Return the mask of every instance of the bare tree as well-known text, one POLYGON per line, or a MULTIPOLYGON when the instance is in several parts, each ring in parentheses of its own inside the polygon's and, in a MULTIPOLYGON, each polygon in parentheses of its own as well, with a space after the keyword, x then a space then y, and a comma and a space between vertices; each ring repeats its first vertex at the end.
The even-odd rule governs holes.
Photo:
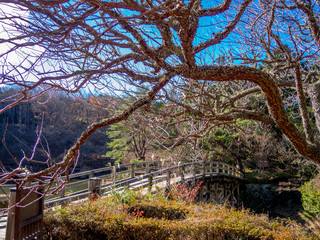
MULTIPOLYGON (((127 119, 131 114, 141 107, 149 105, 152 101, 159 100, 168 105, 158 116, 173 117, 177 123, 187 121, 192 123, 188 129, 180 129, 184 136, 197 138, 206 133, 216 126, 222 126, 235 123, 236 119, 250 119, 276 125, 293 145, 299 153, 315 162, 320 164, 320 144, 317 138, 320 128, 319 88, 320 84, 317 64, 319 53, 319 21, 315 14, 320 4, 309 1, 255 1, 249 0, 239 1, 225 0, 218 5, 213 1, 192 0, 188 1, 176 0, 171 1, 141 0, 108 1, 94 0, 77 1, 55 0, 1 0, 0 4, 11 9, 11 12, 2 10, 0 18, 3 28, 0 41, 1 47, 0 63, 1 67, 0 78, 2 84, 19 86, 23 88, 20 94, 4 100, 9 103, 3 111, 22 101, 28 101, 38 96, 30 94, 32 89, 39 89, 38 94, 53 90, 60 90, 73 94, 86 87, 115 94, 137 87, 149 89, 145 96, 128 105, 126 110, 115 112, 113 116, 101 120, 90 125, 67 152, 61 162, 54 163, 43 171, 28 174, 22 179, 21 184, 45 176, 52 180, 64 174, 68 176, 70 166, 76 160, 80 147, 96 129, 127 119), (283 93, 282 86, 294 89, 294 100, 299 104, 299 112, 294 113, 302 120, 303 130, 297 128, 286 108, 288 100, 283 93), (261 105, 251 99, 254 94, 261 94, 261 105), (296 21, 296 15, 303 19, 303 23, 296 21), (314 109, 311 114, 307 107, 314 109), (200 121, 199 126, 193 121, 200 121), (309 96, 312 106, 308 103, 309 96)), ((22 172, 20 167, 11 172, 3 174, 2 181, 22 172)))
POLYGON ((320 34, 319 27, 319 19, 317 15, 320 6, 318 1, 294 1, 261 1, 258 5, 252 4, 250 12, 243 20, 249 28, 238 30, 241 40, 244 41, 244 51, 240 54, 234 53, 235 59, 240 59, 253 66, 259 66, 264 72, 268 73, 281 91, 282 99, 287 114, 291 123, 301 123, 301 129, 293 129, 289 130, 290 124, 284 123, 288 120, 280 114, 278 119, 274 114, 269 101, 268 102, 269 111, 279 128, 301 154, 308 157, 318 164, 319 160, 315 155, 319 149, 319 134, 320 128, 319 107, 320 97, 319 93, 320 89, 319 68, 319 38, 320 34), (292 134, 290 134, 284 129, 288 129, 292 134), (292 111, 293 107, 298 110, 292 111))

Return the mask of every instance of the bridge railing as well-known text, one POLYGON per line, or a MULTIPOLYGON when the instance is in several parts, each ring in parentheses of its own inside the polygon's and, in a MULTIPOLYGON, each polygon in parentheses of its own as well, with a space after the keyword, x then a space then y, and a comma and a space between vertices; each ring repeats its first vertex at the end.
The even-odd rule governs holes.
MULTIPOLYGON (((132 189, 137 188, 142 188, 155 186, 160 183, 162 183, 161 187, 165 187, 171 184, 198 179, 208 176, 225 176, 235 178, 240 180, 244 177, 239 169, 226 163, 214 161, 191 162, 168 167, 160 161, 156 161, 154 162, 145 162, 132 164, 128 164, 121 166, 112 166, 113 170, 108 179, 102 183, 100 187, 103 195, 110 193, 114 189, 121 189, 125 187, 128 187, 132 189)), ((75 200, 75 199, 87 197, 91 192, 86 188, 85 190, 70 194, 51 202, 61 202, 75 200)))
POLYGON ((52 197, 46 200, 46 204, 50 205, 83 198, 87 197, 91 192, 89 181, 94 177, 98 177, 102 179, 100 188, 102 194, 108 194, 113 189, 122 188, 125 186, 132 188, 140 188, 156 186, 162 182, 162 187, 175 183, 201 178, 207 176, 226 176, 239 179, 243 179, 243 176, 239 169, 223 162, 211 161, 192 162, 170 166, 171 162, 169 161, 144 161, 146 162, 141 162, 112 166, 106 167, 74 174, 70 175, 71 182, 66 185, 64 190, 60 192, 60 195, 52 197), (68 189, 72 188, 80 188, 79 191, 67 193, 68 189))
MULTIPOLYGON (((122 182, 128 179, 133 179, 137 176, 141 176, 158 170, 163 169, 170 165, 170 161, 166 160, 161 161, 148 161, 140 162, 111 166, 83 172, 70 175, 70 183, 67 184, 65 188, 61 191, 59 196, 55 196, 46 201, 46 203, 51 204, 58 202, 62 202, 66 201, 73 200, 87 196, 91 193, 88 188, 89 184, 89 180, 94 177, 98 177, 102 179, 102 184, 105 186, 112 186, 116 183, 122 182), (74 188, 82 188, 82 189, 75 192, 68 193, 68 190, 74 188), (77 179, 77 181, 73 181, 77 179)), ((54 188, 51 190, 54 191, 54 188)))
POLYGON ((205 161, 201 162, 193 162, 175 166, 170 167, 133 178, 129 179, 125 179, 117 182, 113 185, 107 184, 102 185, 102 190, 105 195, 109 193, 112 189, 120 189, 124 187, 135 188, 142 188, 155 186, 160 183, 162 183, 161 187, 165 187, 170 185, 170 184, 199 179, 210 176, 224 176, 234 178, 239 180, 243 179, 243 175, 240 170, 232 166, 222 162, 210 161, 212 162, 205 161))

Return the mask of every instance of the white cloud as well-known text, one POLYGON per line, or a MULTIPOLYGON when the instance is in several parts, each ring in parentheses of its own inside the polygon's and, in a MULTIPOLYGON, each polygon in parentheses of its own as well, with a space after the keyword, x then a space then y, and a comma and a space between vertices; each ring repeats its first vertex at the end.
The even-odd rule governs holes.
POLYGON ((14 38, 22 35, 21 28, 27 26, 29 18, 29 11, 17 5, 0 3, 0 70, 0 74, 3 75, 9 74, 11 76, 15 75, 17 80, 28 81, 36 81, 36 76, 33 76, 28 73, 28 70, 37 58, 43 51, 42 47, 37 46, 27 47, 23 46, 18 47, 18 45, 24 44, 31 40, 28 37, 16 40, 13 40, 14 38))
MULTIPOLYGON (((13 4, 8 4, 0 3, 0 37, 1 41, 4 41, 0 46, 0 54, 4 54, 15 46, 14 42, 15 44, 23 44, 26 40, 13 41, 12 43, 6 42, 9 39, 15 37, 19 34, 18 30, 14 24, 24 24, 23 19, 28 19, 30 13, 25 9, 13 4)), ((9 61, 11 63, 18 63, 22 60, 17 51, 13 51, 5 56, 4 55, 5 61, 9 61)))

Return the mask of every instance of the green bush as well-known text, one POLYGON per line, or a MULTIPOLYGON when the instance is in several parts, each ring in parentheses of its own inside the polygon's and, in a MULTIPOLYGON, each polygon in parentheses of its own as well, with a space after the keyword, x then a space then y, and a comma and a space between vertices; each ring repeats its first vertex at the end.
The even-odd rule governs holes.
POLYGON ((302 195, 302 203, 305 213, 305 214, 309 215, 313 217, 317 217, 320 216, 320 176, 319 176, 314 179, 304 184, 300 189, 300 191, 302 195))
POLYGON ((306 233, 302 227, 294 222, 286 222, 285 226, 281 221, 269 221, 266 215, 255 215, 244 210, 241 211, 219 205, 205 204, 186 204, 182 202, 167 200, 150 201, 144 200, 131 201, 127 204, 116 202, 110 197, 93 201, 71 205, 60 209, 47 211, 45 215, 44 224, 44 239, 62 239, 79 240, 84 239, 88 240, 95 239, 135 239, 144 240, 172 239, 177 240, 192 239, 196 240, 207 239, 308 239, 316 239, 306 233))
POLYGON ((317 176, 317 177, 306 183, 300 188, 300 191, 302 195, 302 203, 304 210, 303 215, 304 219, 307 223, 308 227, 312 230, 312 232, 320 238, 320 175, 317 176))

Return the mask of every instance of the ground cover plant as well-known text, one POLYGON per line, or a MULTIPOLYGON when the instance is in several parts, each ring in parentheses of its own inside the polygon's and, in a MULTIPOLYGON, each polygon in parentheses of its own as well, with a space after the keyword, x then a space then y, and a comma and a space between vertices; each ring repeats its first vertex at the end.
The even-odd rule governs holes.
POLYGON ((292 221, 283 222, 279 220, 274 221, 270 221, 266 215, 255 215, 246 210, 237 210, 226 206, 210 204, 186 202, 175 197, 168 194, 161 195, 158 199, 154 199, 156 195, 148 195, 143 197, 137 193, 135 198, 127 198, 124 204, 121 198, 112 196, 96 199, 91 198, 89 201, 68 206, 59 209, 46 211, 44 225, 45 239, 119 239, 193 239, 318 239, 306 231, 303 227, 292 221), (170 199, 165 195, 170 196, 170 199))

